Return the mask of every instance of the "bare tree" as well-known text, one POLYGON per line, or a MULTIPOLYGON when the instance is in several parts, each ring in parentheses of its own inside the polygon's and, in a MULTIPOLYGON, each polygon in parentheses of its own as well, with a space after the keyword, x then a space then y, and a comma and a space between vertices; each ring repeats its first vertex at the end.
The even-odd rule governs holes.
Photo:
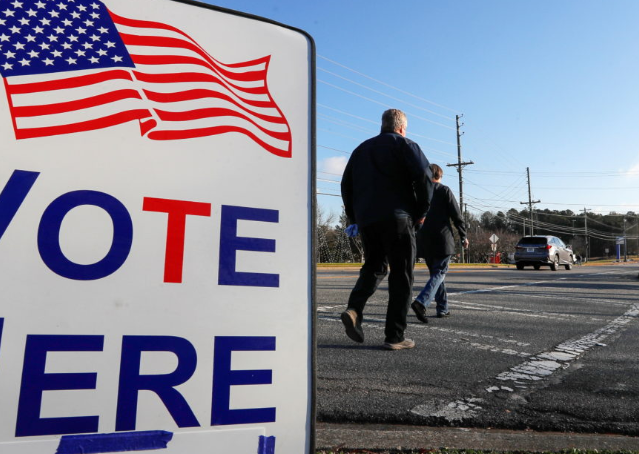
POLYGON ((337 237, 332 226, 335 221, 335 215, 331 212, 327 212, 318 204, 316 205, 317 241, 317 255, 316 259, 317 263, 327 263, 332 261, 334 254, 333 252, 336 246, 337 237))

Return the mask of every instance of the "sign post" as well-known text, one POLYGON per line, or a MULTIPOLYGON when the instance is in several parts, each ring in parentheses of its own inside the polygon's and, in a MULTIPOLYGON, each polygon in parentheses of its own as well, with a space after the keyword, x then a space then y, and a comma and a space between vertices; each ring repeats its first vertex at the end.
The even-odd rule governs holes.
POLYGON ((616 251, 617 261, 621 261, 621 246, 626 244, 626 238, 624 237, 616 237, 616 251))
POLYGON ((0 285, 2 289, 0 308, 0 453, 5 454, 103 453, 145 450, 174 454, 235 453, 311 453, 314 441, 313 325, 314 263, 314 44, 303 32, 259 18, 190 1, 166 0, 23 0, 7 3, 0 25, 2 92, 0 98, 0 285))

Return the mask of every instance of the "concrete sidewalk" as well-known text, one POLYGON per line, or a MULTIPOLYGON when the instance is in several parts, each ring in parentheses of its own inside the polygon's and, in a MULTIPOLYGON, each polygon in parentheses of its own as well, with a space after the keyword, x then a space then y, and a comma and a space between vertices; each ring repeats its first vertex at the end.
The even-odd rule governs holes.
POLYGON ((438 427, 383 425, 339 424, 316 423, 316 449, 334 450, 343 449, 433 449, 441 448, 487 450, 504 451, 508 450, 529 451, 559 451, 568 449, 627 450, 639 451, 639 437, 629 437, 617 435, 500 430, 438 427))

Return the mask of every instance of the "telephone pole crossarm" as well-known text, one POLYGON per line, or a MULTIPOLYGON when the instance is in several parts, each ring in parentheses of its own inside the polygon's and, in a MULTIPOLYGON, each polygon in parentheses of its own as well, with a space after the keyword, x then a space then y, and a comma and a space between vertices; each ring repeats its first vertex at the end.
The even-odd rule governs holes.
POLYGON ((466 162, 462 162, 451 164, 447 164, 447 167, 458 167, 458 173, 460 170, 460 168, 465 166, 474 164, 474 162, 472 161, 468 161, 466 162))

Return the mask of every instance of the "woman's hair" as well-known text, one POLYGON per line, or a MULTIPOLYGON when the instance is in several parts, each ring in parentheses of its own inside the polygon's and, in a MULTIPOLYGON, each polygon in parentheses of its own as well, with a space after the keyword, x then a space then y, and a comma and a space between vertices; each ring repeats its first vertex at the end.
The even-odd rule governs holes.
POLYGON ((443 169, 439 166, 436 164, 430 164, 430 167, 433 177, 434 180, 438 180, 442 178, 443 174, 443 169))
POLYGON ((384 132, 396 132, 400 129, 402 125, 405 126, 407 125, 407 119, 405 114, 401 110, 397 109, 389 109, 384 112, 382 116, 381 131, 384 132))

